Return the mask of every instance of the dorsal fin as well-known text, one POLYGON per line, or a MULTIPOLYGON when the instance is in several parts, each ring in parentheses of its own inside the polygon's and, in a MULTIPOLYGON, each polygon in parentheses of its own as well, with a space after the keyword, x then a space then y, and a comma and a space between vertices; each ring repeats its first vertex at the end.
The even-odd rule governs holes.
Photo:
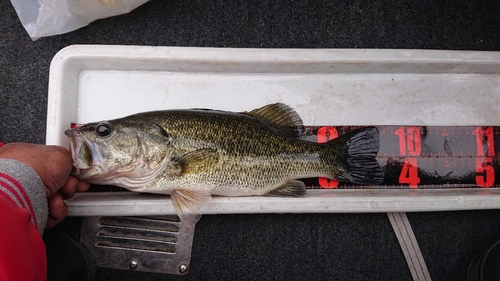
POLYGON ((265 120, 279 127, 284 128, 297 127, 302 126, 302 120, 296 111, 290 107, 282 103, 276 103, 274 104, 270 104, 253 110, 249 112, 243 112, 243 114, 247 114, 257 118, 265 120))

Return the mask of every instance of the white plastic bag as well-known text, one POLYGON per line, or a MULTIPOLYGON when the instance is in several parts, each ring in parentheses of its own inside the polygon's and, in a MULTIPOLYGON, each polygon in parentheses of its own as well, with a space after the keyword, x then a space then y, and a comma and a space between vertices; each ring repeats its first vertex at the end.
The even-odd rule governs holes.
POLYGON ((11 0, 12 3, 23 25, 30 36, 34 40, 42 37, 60 34, 72 31, 85 26, 95 20, 127 13, 148 1, 149 0, 37 0, 11 0))

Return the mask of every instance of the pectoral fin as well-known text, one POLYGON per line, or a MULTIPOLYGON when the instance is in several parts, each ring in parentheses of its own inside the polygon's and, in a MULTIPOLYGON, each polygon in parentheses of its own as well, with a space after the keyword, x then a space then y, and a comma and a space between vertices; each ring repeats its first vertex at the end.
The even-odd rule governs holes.
POLYGON ((190 227, 194 226, 199 219, 200 219, 201 215, 196 213, 199 208, 206 203, 211 200, 211 195, 206 192, 199 192, 184 190, 175 190, 171 192, 171 199, 176 212, 179 217, 184 225, 190 227))
POLYGON ((305 184, 302 182, 298 180, 290 180, 286 182, 286 183, 279 187, 266 193, 265 196, 272 196, 293 197, 300 197, 304 195, 305 195, 306 191, 305 184))
POLYGON ((207 148, 199 149, 192 152, 186 154, 174 160, 173 166, 179 165, 181 174, 192 173, 198 173, 209 169, 219 162, 219 155, 217 149, 207 148))

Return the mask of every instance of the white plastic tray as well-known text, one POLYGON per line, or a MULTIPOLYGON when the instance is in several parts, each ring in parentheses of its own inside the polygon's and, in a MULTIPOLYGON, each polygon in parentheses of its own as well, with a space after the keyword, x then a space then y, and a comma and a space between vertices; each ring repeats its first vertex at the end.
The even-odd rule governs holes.
MULTIPOLYGON (((46 144, 69 145, 63 133, 72 123, 83 123, 114 118, 149 110, 181 108, 209 108, 234 111, 250 110, 274 102, 283 102, 296 109, 307 125, 500 125, 500 52, 486 52, 406 50, 270 49, 231 49, 127 46, 77 46, 64 48, 53 59, 50 71, 46 144)), ((202 213, 259 213, 348 212, 402 212, 500 208, 500 189, 459 189, 455 190, 308 190, 306 198, 275 198, 263 197, 231 198, 217 197, 201 209, 202 213)), ((143 195, 134 193, 101 193, 97 194, 79 194, 73 199, 67 201, 70 215, 79 216, 108 215, 153 215, 174 213, 168 196, 143 195)))

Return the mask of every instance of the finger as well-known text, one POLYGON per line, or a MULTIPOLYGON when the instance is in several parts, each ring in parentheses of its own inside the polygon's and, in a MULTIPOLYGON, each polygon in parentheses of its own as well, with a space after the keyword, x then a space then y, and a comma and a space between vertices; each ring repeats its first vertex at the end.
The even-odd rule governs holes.
POLYGON ((73 197, 76 193, 77 192, 84 192, 88 190, 90 186, 90 183, 83 182, 73 177, 69 177, 66 182, 65 184, 60 190, 63 196, 63 199, 69 199, 73 197))
POLYGON ((60 189, 58 186, 57 188, 54 186, 45 186, 45 188, 46 198, 50 198, 56 194, 57 194, 60 189))
POLYGON ((68 199, 72 197, 73 197, 77 190, 78 183, 79 183, 77 179, 73 177, 68 177, 68 178, 63 186, 59 191, 63 196, 63 199, 68 199))
POLYGON ((45 186, 45 188, 46 198, 50 198, 51 197, 55 194, 57 193, 57 189, 53 187, 47 186, 45 186))
POLYGON ((77 192, 84 192, 88 190, 90 186, 90 183, 79 181, 76 189, 77 192))
POLYGON ((47 222, 47 228, 49 228, 53 227, 59 223, 67 216, 68 210, 68 209, 63 200, 62 195, 63 194, 57 193, 48 200, 49 214, 49 216, 47 222))

